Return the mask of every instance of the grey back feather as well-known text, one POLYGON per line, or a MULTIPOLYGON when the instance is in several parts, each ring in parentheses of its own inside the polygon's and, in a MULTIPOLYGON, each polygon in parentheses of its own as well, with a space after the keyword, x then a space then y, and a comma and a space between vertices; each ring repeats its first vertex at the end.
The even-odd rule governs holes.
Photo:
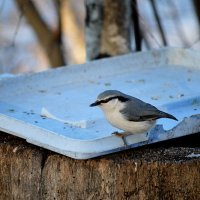
POLYGON ((155 120, 161 118, 168 118, 172 119, 177 120, 175 117, 169 114, 159 110, 155 107, 150 104, 144 102, 136 98, 127 95, 129 99, 130 100, 126 102, 126 106, 120 112, 124 115, 127 120, 132 121, 148 121, 155 120))
POLYGON ((155 107, 136 98, 129 96, 129 101, 127 101, 126 105, 120 112, 124 115, 127 120, 132 121, 143 121, 154 120, 162 117, 161 111, 160 111, 155 107))

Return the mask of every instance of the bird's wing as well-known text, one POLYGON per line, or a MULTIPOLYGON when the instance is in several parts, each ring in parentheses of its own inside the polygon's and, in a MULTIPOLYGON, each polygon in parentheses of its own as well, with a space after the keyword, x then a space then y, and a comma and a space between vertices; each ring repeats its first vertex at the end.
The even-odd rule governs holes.
POLYGON ((163 112, 159 110, 155 107, 150 104, 144 102, 136 98, 131 98, 127 103, 125 107, 120 111, 124 116, 127 120, 132 121, 149 121, 158 119, 164 117, 163 112))

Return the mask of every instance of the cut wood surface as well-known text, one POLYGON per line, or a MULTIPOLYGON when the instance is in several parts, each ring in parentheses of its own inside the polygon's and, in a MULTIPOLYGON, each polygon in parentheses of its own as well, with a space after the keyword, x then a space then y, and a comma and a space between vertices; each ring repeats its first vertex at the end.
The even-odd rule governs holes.
POLYGON ((0 133, 0 199, 6 200, 15 199, 36 199, 83 200, 90 199, 101 200, 135 199, 139 200, 148 199, 156 200, 165 199, 200 199, 200 157, 188 157, 188 155, 195 155, 200 154, 200 146, 199 144, 200 134, 195 135, 158 144, 125 151, 89 160, 75 160, 27 143, 26 141, 4 133, 0 133))

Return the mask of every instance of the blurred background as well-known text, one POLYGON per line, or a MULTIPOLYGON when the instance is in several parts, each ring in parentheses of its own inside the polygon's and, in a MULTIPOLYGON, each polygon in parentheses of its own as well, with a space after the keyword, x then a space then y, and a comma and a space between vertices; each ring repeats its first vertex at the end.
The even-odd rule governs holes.
POLYGON ((166 46, 196 49, 200 49, 200 37, 199 33, 200 25, 200 0, 133 0, 74 0, 0 0, 0 73, 12 73, 14 74, 36 72, 45 70, 56 67, 65 66, 72 64, 79 64, 91 60, 139 51, 146 51, 152 49, 158 49, 166 46))

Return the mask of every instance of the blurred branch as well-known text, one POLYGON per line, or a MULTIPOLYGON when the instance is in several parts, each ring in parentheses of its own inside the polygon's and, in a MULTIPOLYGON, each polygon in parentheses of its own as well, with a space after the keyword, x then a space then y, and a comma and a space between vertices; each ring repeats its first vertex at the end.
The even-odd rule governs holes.
POLYGON ((164 46, 167 46, 167 42, 163 28, 161 24, 161 22, 158 12, 157 7, 155 1, 156 0, 150 0, 150 4, 151 3, 154 15, 155 18, 158 25, 158 26, 161 36, 164 46))
POLYGON ((193 41, 189 46, 186 47, 188 48, 193 48, 198 45, 199 46, 200 41, 200 37, 199 37, 193 41))
POLYGON ((189 41, 188 41, 184 31, 183 26, 180 19, 180 14, 179 16, 178 11, 176 5, 173 0, 169 0, 165 2, 170 6, 170 10, 172 10, 173 14, 173 20, 172 20, 174 23, 176 28, 176 32, 177 31, 182 43, 184 43, 182 44, 186 47, 190 46, 189 41))
POLYGON ((140 28, 139 21, 138 9, 137 0, 131 0, 132 14, 133 25, 134 29, 135 41, 136 51, 141 51, 141 47, 142 37, 140 28))
POLYGON ((45 51, 50 63, 52 67, 62 66, 66 64, 65 63, 61 45, 61 41, 60 36, 56 38, 54 33, 43 20, 38 11, 32 0, 15 0, 16 3, 18 7, 21 12, 26 18, 29 23, 35 32, 40 43, 45 51))
POLYGON ((19 19, 18 19, 16 27, 14 33, 13 38, 11 42, 11 46, 14 46, 15 44, 16 37, 19 29, 20 25, 23 15, 24 14, 20 13, 19 19))
POLYGON ((57 28, 54 34, 55 34, 55 36, 58 40, 61 45, 62 43, 62 13, 61 15, 62 11, 61 13, 62 9, 62 3, 61 1, 63 0, 54 0, 56 1, 52 1, 54 2, 57 14, 57 28))
POLYGON ((142 37, 144 40, 144 44, 145 44, 147 49, 149 49, 153 48, 153 45, 152 45, 150 40, 149 39, 147 32, 144 30, 143 29, 142 25, 140 29, 142 37))
MULTIPOLYGON (((75 10, 78 8, 74 7, 73 8, 72 0, 71 1, 67 0, 59 0, 60 2, 60 22, 61 24, 63 37, 66 44, 65 46, 67 47, 66 49, 69 62, 74 63, 81 63, 85 62, 85 44, 83 19, 84 17, 83 13, 80 13, 80 10, 75 10), (78 17, 81 18, 81 22, 79 24, 78 21, 78 17)), ((85 10, 81 11, 84 12, 84 11, 85 10)))
POLYGON ((193 0, 193 4, 194 8, 197 18, 197 19, 200 25, 200 1, 198 0, 193 0))
POLYGON ((0 17, 1 15, 2 14, 5 3, 5 0, 2 0, 0 7, 0 17))
POLYGON ((138 13, 140 25, 140 30, 145 42, 146 42, 147 47, 153 48, 154 44, 156 44, 160 49, 161 45, 159 41, 158 41, 153 32, 146 22, 146 20, 141 16, 139 12, 138 13), (151 42, 152 41, 154 42, 151 42))

